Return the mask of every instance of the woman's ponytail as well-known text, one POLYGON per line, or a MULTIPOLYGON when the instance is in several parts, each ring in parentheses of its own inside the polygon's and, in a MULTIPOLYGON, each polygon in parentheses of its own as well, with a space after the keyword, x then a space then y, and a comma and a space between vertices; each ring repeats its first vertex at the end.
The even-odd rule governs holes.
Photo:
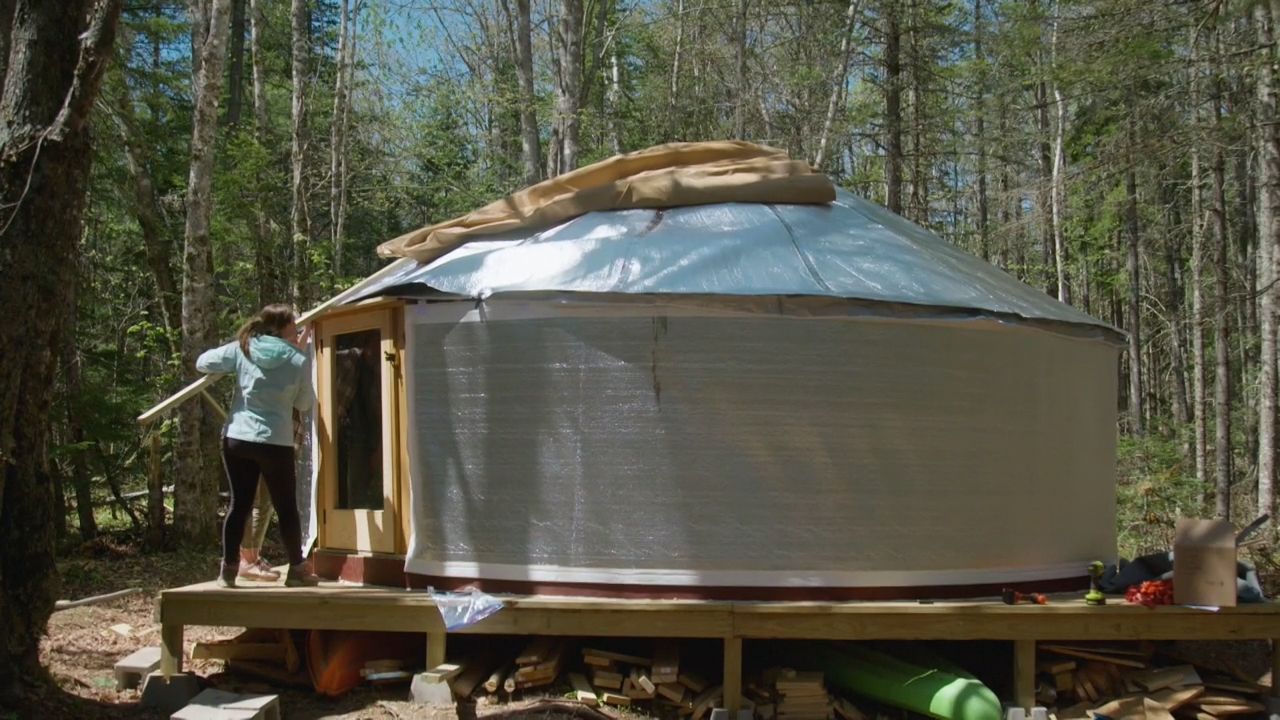
POLYGON ((242 352, 247 359, 251 359, 250 350, 250 343, 253 337, 264 335, 279 337, 281 332, 294 320, 295 313, 291 306, 284 304, 273 304, 265 307, 241 326, 236 334, 237 341, 242 352))

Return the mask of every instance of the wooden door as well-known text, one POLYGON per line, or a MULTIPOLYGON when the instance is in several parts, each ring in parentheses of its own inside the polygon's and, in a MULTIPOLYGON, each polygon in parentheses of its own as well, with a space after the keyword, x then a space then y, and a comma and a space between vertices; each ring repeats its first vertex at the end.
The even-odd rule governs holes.
POLYGON ((319 377, 321 547, 350 551, 395 553, 398 523, 395 484, 395 421, 396 417, 395 382, 396 339, 391 308, 385 308, 323 320, 318 347, 319 377))

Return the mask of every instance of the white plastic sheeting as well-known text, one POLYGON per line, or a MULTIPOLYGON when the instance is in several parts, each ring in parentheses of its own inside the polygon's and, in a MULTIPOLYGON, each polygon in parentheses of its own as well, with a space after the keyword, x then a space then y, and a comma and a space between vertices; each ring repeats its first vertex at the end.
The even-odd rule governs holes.
MULTIPOLYGON (((1109 343, 985 320, 942 320, 788 316, 609 302, 603 295, 594 303, 439 302, 413 306, 408 314, 412 533, 408 571, 464 578, 689 586, 862 587, 991 583, 1079 576, 1089 561, 1115 556, 1114 493, 1116 348, 1109 343)), ((482 294, 477 282, 516 275, 500 253, 474 245, 438 267, 432 281, 460 294, 482 294), (487 256, 485 267, 454 276, 450 264, 487 256), (449 276, 472 285, 449 287, 449 276)), ((685 259, 706 258, 702 279, 719 278, 715 287, 781 288, 773 270, 716 271, 736 254, 702 255, 699 245, 718 245, 713 236, 684 250, 685 259)), ((665 274, 563 266, 563 278, 614 278, 613 287, 677 287, 693 270, 684 264, 665 274)), ((972 302, 1068 317, 1065 307, 1018 292, 995 293, 1004 276, 979 273, 972 302)), ((895 275, 894 297, 911 292, 931 303, 966 293, 958 280, 935 294, 916 279, 895 275)), ((826 282, 860 282, 869 293, 876 283, 865 274, 825 273, 826 282)), ((490 288, 537 287, 556 274, 537 262, 538 282, 490 288)), ((761 242, 757 251, 781 260, 785 249, 761 242)), ((758 256, 733 267, 769 266, 758 256)), ((733 209, 733 218, 765 217, 733 209)))
POLYGON ((932 233, 842 189, 831 205, 722 204, 655 210, 596 211, 550 228, 521 231, 473 241, 427 265, 408 264, 366 289, 361 295, 394 294, 418 285, 451 296, 483 299, 507 293, 543 292, 731 296, 820 296, 974 310, 1005 316, 1107 327, 1104 323, 1023 284, 993 266, 954 247, 932 233))

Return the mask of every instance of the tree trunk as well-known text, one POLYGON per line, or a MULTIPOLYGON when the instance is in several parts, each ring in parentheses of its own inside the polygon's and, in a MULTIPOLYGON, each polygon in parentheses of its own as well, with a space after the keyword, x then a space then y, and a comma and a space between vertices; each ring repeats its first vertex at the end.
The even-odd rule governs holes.
MULTIPOLYGON (((1175 234, 1171 230, 1164 244, 1167 293, 1166 300, 1170 333, 1170 355, 1172 363, 1172 391, 1177 432, 1184 457, 1191 455, 1185 441, 1184 429, 1191 419, 1186 379, 1185 347, 1183 330, 1184 292, 1180 282, 1178 269, 1181 261, 1180 246, 1175 244, 1175 234)), ((1172 216, 1169 227, 1175 228, 1181 225, 1176 196, 1170 184, 1165 184, 1165 204, 1172 216)))
POLYGON ((1140 436, 1146 432, 1143 411, 1143 384, 1141 358, 1142 337, 1141 326, 1141 280, 1139 259, 1140 251, 1140 238, 1136 184, 1136 175, 1132 145, 1134 141, 1133 121, 1130 117, 1128 130, 1129 152, 1129 166, 1125 174, 1126 196, 1125 225, 1127 241, 1126 267, 1128 280, 1127 327, 1128 333, 1129 383, 1128 402, 1129 426, 1132 433, 1140 436))
MULTIPOLYGON (((1056 116, 1051 174, 1051 220, 1053 231, 1057 292, 1057 298, 1066 304, 1071 302, 1065 269, 1067 263, 1063 224, 1063 218, 1065 203, 1065 168, 1064 139, 1066 132, 1067 115, 1066 104, 1057 81, 1053 82, 1053 92, 1056 116)), ((1055 8, 1055 17, 1052 21, 1050 67, 1055 69, 1057 61, 1058 29, 1057 13, 1055 8)))
POLYGON ((532 48, 530 0, 515 0, 517 10, 516 41, 516 66, 520 90, 521 155, 524 171, 524 182, 526 186, 535 184, 541 180, 541 155, 539 131, 536 116, 536 97, 535 92, 532 48))
POLYGON ((349 41, 348 34, 350 7, 350 0, 341 0, 339 7, 339 35, 336 62, 335 83, 330 144, 330 218, 332 265, 332 275, 335 283, 342 273, 342 245, 345 219, 341 199, 344 181, 343 174, 346 138, 344 124, 347 87, 349 41))
POLYGON ((230 61, 228 71, 228 96, 226 122, 228 126, 238 126, 241 120, 244 90, 244 69, 246 17, 246 0, 232 0, 230 35, 230 61))
MULTIPOLYGON (((1191 67, 1191 84, 1192 110, 1196 131, 1191 147, 1191 207, 1192 259, 1191 263, 1192 287, 1192 321, 1191 325, 1193 370, 1194 434, 1196 478, 1202 487, 1208 483, 1207 394, 1206 381, 1207 361, 1204 343, 1204 230, 1203 187, 1200 152, 1201 138, 1200 120, 1201 116, 1200 83, 1201 68, 1198 63, 1191 67)), ((1192 48, 1198 50, 1196 31, 1192 30, 1192 48)))
POLYGON ((979 253, 983 260, 989 261, 991 257, 989 229, 988 166, 987 141, 985 130, 986 99, 985 95, 987 87, 986 61, 983 52, 983 36, 984 28, 982 6, 982 0, 974 0, 973 30, 974 36, 974 57, 977 64, 977 78, 974 102, 975 141, 977 156, 977 230, 979 242, 979 253))
POLYGON ((826 113, 813 163, 814 167, 821 169, 827 157, 827 151, 844 85, 847 81, 848 71, 852 54, 853 41, 852 37, 856 22, 859 0, 850 0, 846 13, 846 21, 841 38, 840 60, 834 73, 826 113))
POLYGON ((747 95, 746 88, 747 79, 746 70, 747 16, 748 0, 736 0, 735 5, 734 37, 735 59, 735 83, 736 101, 734 105, 733 139, 742 140, 745 135, 745 104, 747 95))
POLYGON ((1280 55, 1274 48, 1276 36, 1275 24, 1280 18, 1271 14, 1267 6, 1260 2, 1254 5, 1253 19, 1262 56, 1256 76, 1258 161, 1257 183, 1258 193, 1257 203, 1259 314, 1261 344, 1259 362, 1259 405, 1257 514, 1275 514, 1277 391, 1277 295, 1280 291, 1277 287, 1277 250, 1280 245, 1280 127, 1277 123, 1280 112, 1275 64, 1280 55))
POLYGON ((612 154, 616 155, 621 153, 623 149, 621 111, 622 100, 621 79, 621 70, 618 51, 618 39, 610 44, 609 54, 610 60, 609 83, 606 97, 608 106, 608 124, 609 144, 612 154))
POLYGON ((131 93, 125 82, 117 117, 117 125, 120 131, 125 162, 133 187, 135 217, 139 225, 144 246, 147 265, 156 286, 158 305, 163 315, 162 322, 169 331, 170 350, 176 355, 180 351, 182 295, 173 274, 172 261, 173 245, 155 189, 145 141, 139 136, 131 93))
MULTIPOLYGON (((558 174, 570 171, 577 167, 579 149, 581 91, 583 67, 582 31, 583 19, 582 0, 559 0, 560 15, 556 23, 557 37, 554 43, 558 58, 558 70, 556 88, 556 123, 559 135, 554 136, 558 149, 554 172, 558 174)), ((552 175, 552 167, 547 170, 552 175)))
MULTIPOLYGON (((183 331, 183 370, 188 377, 195 375, 195 357, 215 343, 215 312, 213 292, 213 268, 210 224, 212 213, 212 180, 218 105, 221 93, 230 13, 230 0, 210 0, 207 22, 208 33, 201 45, 201 72, 194 89, 193 127, 186 207, 182 317, 183 331)), ((188 402, 181 407, 181 437, 179 443, 179 466, 175 481, 174 530, 180 541, 194 544, 213 543, 217 537, 218 476, 215 454, 217 421, 201 402, 188 402)))
MULTIPOLYGON (((260 196, 255 204, 253 234, 257 284, 257 305, 261 307, 280 300, 281 287, 277 259, 277 243, 273 234, 267 210, 267 199, 260 196)), ((254 122, 254 138, 261 149, 271 148, 267 99, 266 95, 265 60, 262 43, 265 24, 262 5, 266 0, 250 0, 250 33, 254 122)))
POLYGON ((685 26, 685 0, 677 0, 676 19, 676 33, 670 78, 666 124, 666 141, 675 140, 681 126, 678 113, 679 101, 680 76, 685 26))
MULTIPOLYGON (((1231 505, 1230 489, 1232 466, 1230 439, 1231 425, 1230 362, 1230 336, 1229 325, 1231 299, 1229 295, 1229 236, 1226 213, 1225 178, 1225 157, 1221 145, 1216 145, 1212 169, 1213 183, 1213 203, 1211 214, 1215 248, 1215 376, 1214 390, 1215 422, 1215 517, 1230 519, 1231 505)), ((1215 122, 1215 134, 1220 137, 1222 133, 1221 102, 1221 81, 1218 75, 1214 81, 1213 107, 1215 122)))
POLYGON ((85 445, 86 439, 79 410, 83 392, 80 354, 76 346, 76 310, 73 306, 69 315, 62 343, 63 361, 66 369, 65 382, 66 442, 73 446, 70 459, 72 485, 76 500, 76 506, 80 538, 86 542, 95 539, 98 533, 94 511, 90 475, 85 457, 86 451, 85 445))
POLYGON ((902 170, 903 162, 901 100, 901 33, 896 1, 891 0, 885 10, 885 45, 884 52, 885 74, 885 108, 886 156, 885 160, 886 206, 894 213, 902 214, 902 170))
POLYGON ((307 0, 291 0, 291 74, 292 86, 291 109, 291 209, 290 218, 291 240, 290 244, 292 257, 290 285, 290 295, 295 306, 302 307, 308 303, 308 240, 310 231, 306 207, 304 179, 305 127, 304 123, 306 72, 306 63, 309 39, 307 0))
POLYGON ((88 119, 110 51, 121 6, 120 0, 64 0, 60 2, 20 0, 1 3, 13 21, 0 29, 9 50, 0 100, 0 259, 0 302, 5 321, 0 326, 0 568, 0 707, 16 703, 29 683, 39 683, 39 643, 58 592, 53 552, 54 500, 48 464, 49 414, 57 365, 55 360, 76 291, 75 265, 91 157, 88 119))

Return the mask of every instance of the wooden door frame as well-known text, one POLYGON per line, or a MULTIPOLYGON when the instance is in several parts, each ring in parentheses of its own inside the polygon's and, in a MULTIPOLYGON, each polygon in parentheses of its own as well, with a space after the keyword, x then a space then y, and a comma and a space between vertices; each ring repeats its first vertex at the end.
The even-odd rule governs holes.
POLYGON ((402 528, 406 506, 402 504, 404 469, 401 462, 403 455, 403 395, 402 363, 403 341, 401 302, 383 301, 328 314, 317 322, 316 335, 317 359, 317 430, 319 454, 318 469, 317 515, 319 524, 318 543, 321 548, 360 553, 404 553, 407 535, 402 528), (341 510, 336 508, 338 495, 334 406, 332 401, 334 362, 332 350, 335 336, 364 330, 379 330, 381 334, 380 350, 384 355, 381 375, 383 432, 382 438, 383 486, 383 510, 341 510))

